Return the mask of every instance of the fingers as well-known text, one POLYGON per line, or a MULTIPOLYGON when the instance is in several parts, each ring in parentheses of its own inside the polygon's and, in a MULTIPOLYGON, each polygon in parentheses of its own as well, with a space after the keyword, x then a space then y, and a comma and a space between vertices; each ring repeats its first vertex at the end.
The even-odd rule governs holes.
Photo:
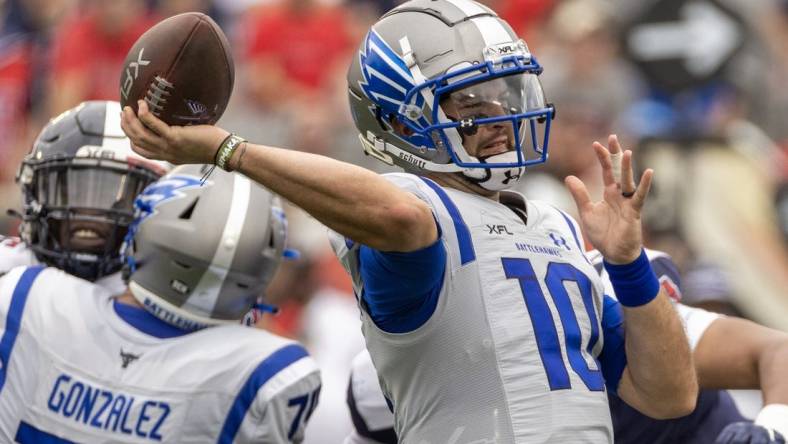
POLYGON ((574 176, 569 176, 565 179, 565 183, 576 204, 579 213, 582 214, 587 207, 591 204, 591 198, 585 185, 581 180, 574 176))
POLYGON ((138 114, 139 120, 141 120, 143 124, 157 134, 165 138, 166 139, 170 130, 169 126, 151 113, 146 102, 142 100, 138 100, 138 114))
POLYGON ((651 186, 654 173, 652 169, 647 169, 642 176, 639 184, 635 190, 635 193, 632 198, 631 201, 633 208, 639 211, 642 209, 651 186))
POLYGON ((620 144, 618 140, 617 135, 613 134, 612 134, 608 136, 608 149, 611 154, 613 154, 620 153, 622 150, 620 144))
POLYGON ((612 168, 613 175, 615 182, 620 183, 621 181, 621 173, 622 155, 621 148, 616 135, 612 134, 608 136, 608 150, 610 153, 612 168))
POLYGON ((133 143, 131 143, 131 149, 136 153, 146 158, 154 158, 154 153, 151 152, 133 143))
POLYGON ((622 194, 628 195, 634 192, 637 187, 634 180, 634 176, 632 160, 632 152, 628 150, 623 153, 622 161, 620 181, 622 194))
POLYGON ((128 106, 123 109, 121 116, 121 127, 125 134, 129 137, 134 151, 143 156, 149 158, 161 158, 156 153, 161 150, 156 148, 166 145, 161 137, 145 126, 134 114, 133 110, 128 106))
POLYGON ((593 149, 594 149, 600 164, 602 166, 603 180, 604 185, 607 186, 616 184, 616 180, 614 176, 612 162, 610 152, 602 145, 598 142, 593 142, 593 149))

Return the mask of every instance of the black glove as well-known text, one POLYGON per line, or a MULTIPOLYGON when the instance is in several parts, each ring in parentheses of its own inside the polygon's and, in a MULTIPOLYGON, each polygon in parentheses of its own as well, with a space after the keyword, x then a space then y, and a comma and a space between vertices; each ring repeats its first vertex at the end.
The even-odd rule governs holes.
POLYGON ((715 444, 786 444, 786 441, 782 434, 771 429, 748 422, 738 422, 727 425, 716 439, 715 444))

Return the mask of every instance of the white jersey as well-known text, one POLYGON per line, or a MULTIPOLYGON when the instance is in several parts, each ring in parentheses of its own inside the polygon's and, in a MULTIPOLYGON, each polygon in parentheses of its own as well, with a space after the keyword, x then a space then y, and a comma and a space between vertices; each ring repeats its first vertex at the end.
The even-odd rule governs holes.
MULTIPOLYGON (((681 296, 680 278, 671 258, 667 253, 657 250, 645 249, 647 256, 660 282, 661 286, 672 300, 682 322, 691 347, 693 351, 709 326, 723 315, 680 303, 682 295, 681 296)), ((604 268, 602 255, 596 250, 587 253, 590 259, 599 272, 603 280, 606 294, 610 296, 616 297, 607 272, 604 268)))
MULTIPOLYGON (((394 428, 394 415, 389 409, 382 392, 376 371, 369 352, 364 350, 353 359, 351 379, 348 388, 348 405, 354 424, 354 432, 346 439, 345 444, 397 444, 394 428)), ((710 324, 722 316, 702 309, 687 306, 678 302, 681 297, 680 280, 677 272, 673 266, 671 257, 663 252, 646 249, 647 255, 663 288, 676 301, 675 305, 686 329, 693 350, 710 324)), ((614 290, 607 274, 603 267, 602 257, 598 251, 591 251, 588 256, 603 278, 606 294, 615 298, 614 290)))
MULTIPOLYGON (((15 267, 22 267, 40 265, 41 263, 36 257, 34 253, 20 238, 0 235, 0 277, 15 267)), ((117 272, 101 278, 95 281, 96 284, 105 288, 109 291, 110 295, 117 295, 125 292, 125 284, 122 278, 121 272, 117 272)))
POLYGON ((549 204, 524 200, 518 193, 501 193, 502 202, 526 207, 527 224, 509 206, 479 196, 441 187, 429 180, 408 174, 385 174, 386 179, 424 200, 432 209, 442 233, 440 241, 447 252, 444 279, 434 310, 423 325, 411 331, 392 333, 380 329, 364 307, 365 286, 359 264, 360 246, 335 234, 331 244, 351 277, 362 308, 362 327, 368 349, 378 373, 384 394, 392 401, 395 414, 395 428, 401 443, 473 442, 478 443, 609 443, 614 439, 603 377, 597 358, 604 346, 600 323, 603 306, 603 283, 584 253, 578 225, 571 218, 549 204))
POLYGON ((371 356, 367 350, 363 350, 353 359, 347 397, 347 403, 354 425, 354 429, 343 444, 397 444, 397 439, 394 429, 394 416, 385 400, 371 356))
POLYGON ((79 279, 53 268, 32 267, 12 269, 0 281, 0 442, 105 443, 159 442, 164 443, 272 443, 301 442, 305 422, 316 405, 320 387, 319 370, 303 348, 297 343, 257 329, 233 325, 218 326, 186 334, 167 325, 137 307, 119 304, 101 287, 79 279))

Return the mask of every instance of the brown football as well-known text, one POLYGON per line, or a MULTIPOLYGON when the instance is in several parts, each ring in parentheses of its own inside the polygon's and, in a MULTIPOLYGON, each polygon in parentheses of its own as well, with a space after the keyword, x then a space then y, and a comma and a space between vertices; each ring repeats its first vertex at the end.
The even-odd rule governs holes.
POLYGON ((136 42, 127 54, 120 80, 120 101, 122 106, 131 106, 137 113, 137 100, 145 100, 152 113, 170 125, 215 124, 223 114, 231 95, 234 82, 234 66, 228 40, 218 25, 206 14, 190 12, 173 16, 158 23, 145 32, 136 42))

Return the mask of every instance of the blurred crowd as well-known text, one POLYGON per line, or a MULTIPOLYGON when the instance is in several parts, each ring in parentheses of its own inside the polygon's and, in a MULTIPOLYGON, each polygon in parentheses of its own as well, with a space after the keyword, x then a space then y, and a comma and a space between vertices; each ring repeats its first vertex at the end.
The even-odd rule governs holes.
MULTIPOLYGON (((597 0, 486 0, 524 39, 545 68, 542 80, 548 99, 556 105, 557 115, 551 134, 549 163, 530 172, 519 190, 532 198, 549 200, 571 211, 574 205, 563 188, 562 179, 570 173, 596 183, 599 176, 590 143, 616 131, 626 146, 638 151, 639 168, 655 167, 656 175, 646 221, 648 245, 671 252, 684 273, 684 301, 746 316, 788 330, 788 112, 788 0, 715 0, 737 17, 746 32, 735 54, 714 77, 682 90, 666 90, 640 70, 627 54, 626 31, 653 1, 597 0)), ((13 180, 18 165, 45 121, 82 101, 92 99, 118 100, 121 65, 132 43, 154 22, 184 11, 202 11, 215 18, 231 40, 236 66, 235 93, 220 125, 256 142, 324 154, 384 172, 387 166, 363 156, 346 104, 345 71, 368 26, 398 0, 0 0, 0 208, 18 208, 20 194, 13 180)), ((284 308, 270 323, 275 332, 299 337, 325 353, 312 352, 324 365, 324 377, 347 378, 347 364, 363 344, 350 285, 331 254, 322 227, 292 207, 290 244, 303 252, 300 260, 286 264, 269 291, 269 298, 284 308)), ((327 383, 320 406, 342 402, 344 385, 330 393, 327 383)), ((0 215, 0 233, 15 234, 16 219, 0 215)), ((314 422, 336 423, 327 406, 314 422)), ((323 442, 336 442, 325 435, 323 442)))

